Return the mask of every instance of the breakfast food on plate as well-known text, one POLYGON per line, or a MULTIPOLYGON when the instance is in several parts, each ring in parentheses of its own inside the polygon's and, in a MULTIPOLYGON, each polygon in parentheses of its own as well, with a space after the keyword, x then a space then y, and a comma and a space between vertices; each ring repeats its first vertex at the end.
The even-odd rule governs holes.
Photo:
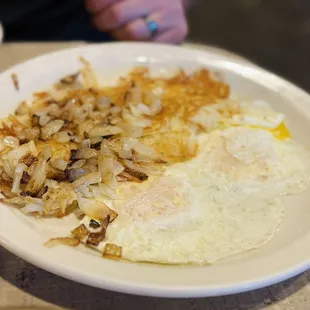
POLYGON ((106 257, 134 261, 173 264, 199 264, 212 263, 232 255, 260 247, 272 239, 284 218, 282 196, 301 193, 309 188, 310 166, 310 153, 293 140, 285 123, 285 116, 273 110, 268 103, 258 100, 250 102, 230 98, 230 87, 204 68, 189 75, 182 71, 171 77, 152 77, 146 68, 136 68, 112 87, 101 87, 90 64, 82 58, 84 66, 81 71, 63 78, 48 91, 35 93, 30 102, 22 102, 13 114, 1 121, 0 186, 2 202, 18 206, 25 214, 42 217, 76 216, 81 222, 66 236, 49 240, 47 246, 62 244, 76 246, 81 243, 97 249, 106 257))

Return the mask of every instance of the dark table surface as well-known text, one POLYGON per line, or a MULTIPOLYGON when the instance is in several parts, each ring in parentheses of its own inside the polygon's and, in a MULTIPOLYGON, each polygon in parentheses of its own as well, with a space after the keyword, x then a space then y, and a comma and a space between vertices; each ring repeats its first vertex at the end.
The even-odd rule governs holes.
POLYGON ((310 76, 309 72, 310 64, 310 0, 192 0, 193 4, 190 14, 190 39, 199 42, 220 47, 239 54, 248 58, 260 65, 292 81, 310 92, 310 76))

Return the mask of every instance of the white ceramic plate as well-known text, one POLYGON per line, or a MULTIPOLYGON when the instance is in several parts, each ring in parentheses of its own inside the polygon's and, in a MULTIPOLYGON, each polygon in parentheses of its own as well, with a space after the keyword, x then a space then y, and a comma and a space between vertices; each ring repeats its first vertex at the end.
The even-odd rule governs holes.
MULTIPOLYGON (((74 220, 70 218, 53 220, 35 219, 22 215, 14 209, 0 204, 0 242, 5 248, 28 261, 51 272, 73 280, 101 288, 142 295, 170 297, 194 297, 230 294, 263 287, 291 277, 307 269, 310 265, 310 193, 285 200, 286 217, 281 229, 272 242, 257 250, 233 257, 211 266, 188 266, 180 267, 118 262, 104 259, 95 253, 83 248, 60 247, 52 249, 45 248, 43 244, 48 238, 65 235, 74 224, 74 220)), ((19 65, 0 75, 1 116, 5 116, 14 109, 21 100, 29 97, 33 92, 48 87, 61 77, 79 69, 79 56, 83 56, 91 62, 101 75, 103 82, 111 82, 134 66, 139 65, 148 65, 155 71, 169 72, 178 67, 190 70, 205 66, 221 72, 232 86, 234 92, 243 97, 269 100, 277 110, 284 112, 288 116, 289 126, 295 138, 304 144, 310 144, 309 136, 310 128, 310 97, 303 91, 278 77, 237 58, 211 50, 203 51, 161 45, 120 43, 89 46, 66 50, 42 56, 19 65), (20 92, 15 91, 10 77, 13 72, 18 74, 20 82, 20 92)))

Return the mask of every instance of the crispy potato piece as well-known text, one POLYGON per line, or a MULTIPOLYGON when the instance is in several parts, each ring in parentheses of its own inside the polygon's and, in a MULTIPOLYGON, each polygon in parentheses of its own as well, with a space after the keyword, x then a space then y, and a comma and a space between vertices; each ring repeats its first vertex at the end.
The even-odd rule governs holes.
POLYGON ((50 248, 61 245, 65 245, 74 247, 79 245, 80 241, 77 239, 69 237, 60 237, 58 238, 53 238, 49 240, 44 244, 45 246, 50 248))
POLYGON ((81 225, 77 227, 73 230, 71 232, 73 236, 77 239, 81 241, 88 236, 90 232, 89 231, 85 225, 83 224, 81 224, 81 225))
POLYGON ((116 259, 120 259, 122 256, 122 247, 116 245, 111 243, 107 243, 104 248, 103 255, 105 258, 116 259))

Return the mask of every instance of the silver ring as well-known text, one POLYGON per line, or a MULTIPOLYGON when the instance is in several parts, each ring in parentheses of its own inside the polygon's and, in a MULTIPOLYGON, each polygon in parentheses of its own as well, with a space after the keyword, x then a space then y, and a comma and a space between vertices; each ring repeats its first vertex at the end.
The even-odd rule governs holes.
POLYGON ((151 38, 153 38, 158 32, 159 28, 157 22, 156 22, 149 17, 148 17, 144 19, 146 20, 145 21, 147 25, 147 27, 150 33, 151 38))

